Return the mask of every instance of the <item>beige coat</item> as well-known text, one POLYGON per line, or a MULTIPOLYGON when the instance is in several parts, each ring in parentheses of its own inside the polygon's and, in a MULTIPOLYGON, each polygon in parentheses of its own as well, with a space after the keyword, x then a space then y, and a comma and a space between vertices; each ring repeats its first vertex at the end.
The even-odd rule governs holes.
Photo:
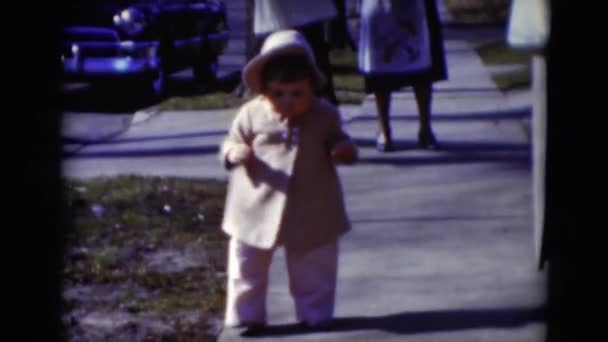
POLYGON ((220 159, 225 163, 228 150, 237 144, 247 144, 253 149, 255 158, 248 166, 238 165, 233 168, 226 164, 231 171, 222 228, 227 234, 255 247, 266 249, 283 243, 291 248, 305 250, 321 246, 349 230, 350 225, 345 209, 342 190, 335 166, 330 157, 330 149, 336 142, 351 139, 342 129, 340 116, 336 109, 324 100, 315 97, 312 109, 289 122, 279 120, 278 114, 273 111, 268 101, 259 95, 247 103, 240 109, 220 150, 220 159), (292 132, 290 140, 288 132, 290 128, 292 132))

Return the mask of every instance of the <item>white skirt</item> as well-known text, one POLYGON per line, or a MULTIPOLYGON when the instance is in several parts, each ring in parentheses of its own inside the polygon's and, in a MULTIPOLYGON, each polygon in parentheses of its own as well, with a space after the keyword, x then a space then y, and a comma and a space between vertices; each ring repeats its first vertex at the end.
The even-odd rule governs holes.
POLYGON ((404 73, 415 72, 429 68, 432 64, 431 55, 430 38, 425 6, 422 0, 362 0, 358 57, 359 69, 367 74, 404 73))

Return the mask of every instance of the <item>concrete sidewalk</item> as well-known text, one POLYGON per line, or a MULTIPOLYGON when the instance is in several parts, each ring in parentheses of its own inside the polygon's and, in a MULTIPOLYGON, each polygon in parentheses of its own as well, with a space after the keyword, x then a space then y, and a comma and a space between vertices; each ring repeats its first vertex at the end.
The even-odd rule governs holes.
MULTIPOLYGON (((540 309, 544 302, 544 273, 536 270, 533 260, 531 177, 531 147, 527 127, 530 115, 530 93, 525 91, 508 97, 496 90, 479 58, 466 41, 448 40, 446 44, 450 79, 437 84, 433 105, 433 126, 443 149, 430 151, 416 149, 417 114, 413 97, 408 88, 396 94, 392 106, 393 126, 398 152, 384 154, 377 152, 374 145, 377 124, 373 99, 369 98, 360 106, 342 106, 346 127, 361 148, 361 161, 353 167, 339 167, 353 230, 342 239, 336 311, 336 326, 333 331, 304 333, 294 329, 293 305, 289 295, 283 252, 279 249, 272 266, 268 302, 268 322, 275 327, 265 336, 243 338, 226 329, 219 341, 259 340, 265 341, 542 341, 544 329, 540 309)), ((226 178, 226 173, 216 159, 217 147, 231 120, 234 110, 196 112, 164 112, 132 125, 123 133, 109 141, 86 145, 64 161, 64 176, 78 178, 128 174, 226 178)))
POLYGON ((336 326, 329 332, 301 332, 294 325, 293 303, 289 295, 283 252, 279 250, 271 269, 271 282, 268 300, 269 323, 273 326, 265 336, 242 338, 233 331, 225 330, 219 341, 259 340, 267 341, 543 341, 542 307, 544 302, 544 274, 536 270, 533 260, 530 140, 526 126, 530 113, 529 93, 524 92, 506 96, 495 88, 480 60, 467 43, 460 41, 447 41, 450 80, 437 84, 433 107, 433 125, 442 147, 439 151, 416 150, 417 113, 413 96, 407 89, 395 96, 392 106, 394 134, 399 151, 387 154, 378 153, 374 148, 376 121, 374 102, 371 97, 359 108, 350 110, 346 126, 361 148, 361 159, 357 166, 340 168, 353 229, 342 241, 336 312, 336 326))

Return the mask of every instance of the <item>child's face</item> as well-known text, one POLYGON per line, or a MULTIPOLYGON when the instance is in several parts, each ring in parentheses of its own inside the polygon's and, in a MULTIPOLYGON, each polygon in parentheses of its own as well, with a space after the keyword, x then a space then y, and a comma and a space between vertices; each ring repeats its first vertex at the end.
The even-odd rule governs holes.
POLYGON ((313 89, 310 80, 302 80, 300 81, 287 82, 273 81, 269 81, 265 89, 264 95, 269 100, 272 105, 274 110, 281 115, 282 118, 292 118, 308 111, 312 103, 313 95, 313 89))

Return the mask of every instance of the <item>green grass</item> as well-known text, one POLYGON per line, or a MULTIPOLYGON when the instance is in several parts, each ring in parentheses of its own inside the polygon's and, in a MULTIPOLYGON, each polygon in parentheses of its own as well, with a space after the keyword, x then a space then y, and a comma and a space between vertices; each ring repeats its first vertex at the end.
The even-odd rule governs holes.
POLYGON ((530 62, 530 55, 510 48, 504 40, 499 40, 482 44, 475 49, 485 64, 491 65, 508 64, 517 64, 528 65, 530 62))
MULTIPOLYGON (((363 86, 363 79, 357 72, 357 54, 349 49, 331 51, 330 60, 334 70, 334 80, 336 95, 341 103, 361 104, 365 97, 363 86)), ((445 0, 446 7, 456 22, 478 24, 505 24, 508 17, 510 0, 445 0)), ((230 90, 225 89, 221 91, 214 91, 204 94, 189 96, 180 96, 170 97, 158 105, 159 111, 174 110, 192 110, 215 109, 237 108, 249 98, 245 96, 241 96, 230 90)), ((518 87, 527 82, 523 74, 515 74, 511 76, 505 75, 495 77, 495 81, 499 87, 506 89, 513 87, 518 87)), ((519 56, 512 56, 510 52, 506 52, 500 47, 485 47, 481 53, 495 54, 492 56, 488 56, 489 64, 496 63, 490 59, 511 58, 523 58, 519 56)))
MULTIPOLYGON (((114 178, 98 178, 85 181, 66 180, 65 190, 70 228, 67 235, 63 277, 66 289, 75 286, 109 285, 119 293, 120 284, 135 284, 146 292, 138 294, 126 291, 105 300, 95 299, 95 295, 66 303, 67 310, 78 312, 89 310, 125 310, 134 315, 151 314, 174 327, 176 335, 200 334, 201 328, 206 322, 176 325, 174 318, 181 312, 195 309, 204 318, 221 318, 225 297, 225 262, 227 238, 220 229, 226 190, 225 181, 156 177, 123 176, 114 178), (163 251, 184 251, 189 250, 200 252, 204 261, 196 266, 164 272, 151 268, 146 258, 163 251)), ((215 337, 207 336, 210 341, 215 337)))
POLYGON ((492 79, 501 91, 508 91, 528 87, 531 85, 531 55, 511 49, 504 40, 499 40, 485 43, 476 47, 476 51, 479 55, 483 63, 488 66, 499 65, 508 65, 521 66, 515 70, 502 73, 493 74, 492 79))
MULTIPOLYGON (((522 67, 515 70, 503 73, 496 73, 491 76, 497 87, 502 91, 508 91, 525 87, 529 87, 531 83, 531 63, 529 55, 509 48, 503 39, 483 44, 475 48, 484 63, 489 66, 496 65, 518 65, 522 67)), ((507 0, 445 0, 446 7, 455 22, 467 24, 496 24, 503 25, 507 24, 511 1, 507 0)))
POLYGON ((237 95, 232 92, 226 92, 216 91, 210 93, 191 96, 171 97, 160 103, 157 107, 159 111, 174 110, 189 110, 212 109, 217 109, 236 108, 247 101, 248 97, 242 97, 237 95))
MULTIPOLYGON (((356 52, 348 49, 342 50, 332 50, 330 56, 331 63, 334 68, 334 83, 336 95, 341 103, 360 104, 365 97, 363 85, 363 78, 358 74, 357 67, 357 57, 356 52)), ((251 97, 246 95, 241 96, 234 91, 225 90, 218 90, 203 94, 188 96, 177 96, 169 97, 157 106, 158 111, 181 110, 229 109, 236 109, 251 97)))
POLYGON ((332 50, 330 53, 330 59, 333 69, 334 76, 333 78, 336 95, 340 103, 349 104, 361 104, 366 96, 364 92, 364 82, 363 77, 359 74, 357 64, 357 53, 349 49, 343 49, 341 50, 332 50))
POLYGON ((528 67, 523 69, 502 74, 492 75, 493 80, 501 91, 507 91, 525 88, 529 88, 531 85, 531 71, 528 67))
POLYGON ((357 71, 357 52, 350 49, 341 49, 337 50, 330 50, 330 62, 334 68, 351 68, 353 73, 357 71))
POLYGON ((510 1, 508 0, 445 0, 445 4, 453 20, 460 23, 471 24, 504 24, 507 20, 509 11, 510 1))
MULTIPOLYGON (((530 55, 510 49, 503 40, 484 43, 475 48, 485 65, 521 65, 523 69, 503 74, 492 75, 492 77, 498 88, 504 91, 530 86, 530 55)), ((365 97, 363 77, 359 74, 357 66, 357 53, 349 49, 331 50, 330 57, 334 73, 334 85, 337 97, 341 103, 350 104, 361 104, 365 97)), ((158 106, 158 110, 196 110, 207 109, 236 108, 250 98, 246 96, 239 96, 234 92, 216 91, 206 94, 184 97, 173 97, 166 100, 158 106)))

